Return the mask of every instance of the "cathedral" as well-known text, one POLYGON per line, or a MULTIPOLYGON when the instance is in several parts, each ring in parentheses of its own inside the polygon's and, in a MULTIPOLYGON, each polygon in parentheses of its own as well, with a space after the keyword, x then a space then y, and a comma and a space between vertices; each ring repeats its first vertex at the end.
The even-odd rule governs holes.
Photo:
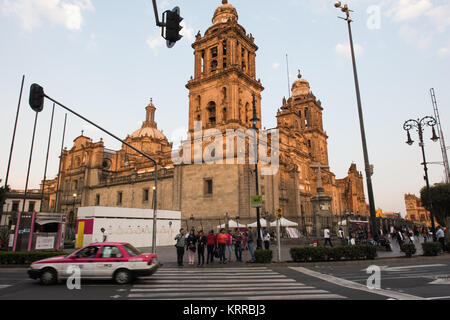
MULTIPOLYGON (((268 175, 255 170, 255 165, 233 161, 206 163, 195 158, 195 146, 200 146, 200 154, 207 152, 214 139, 208 139, 208 132, 225 136, 228 131, 245 131, 255 127, 259 131, 264 131, 261 116, 261 93, 264 89, 260 80, 256 78, 256 53, 258 49, 254 38, 238 22, 238 12, 228 1, 223 0, 221 5, 215 10, 211 26, 202 34, 198 33, 192 47, 194 51, 194 73, 186 85, 189 95, 189 140, 182 142, 182 150, 174 150, 173 145, 158 127, 154 117, 157 109, 152 99, 145 109, 146 116, 141 128, 125 138, 126 142, 149 155, 158 162, 157 209, 181 211, 184 225, 211 229, 229 219, 236 219, 245 224, 256 221, 256 209, 251 206, 250 198, 257 194, 263 196, 262 216, 271 219, 278 208, 282 208, 285 218, 299 223, 300 229, 310 233, 313 229, 314 207, 311 199, 317 196, 319 191, 330 199, 330 219, 336 218, 346 213, 368 216, 368 208, 365 200, 362 174, 358 171, 355 164, 351 164, 347 177, 338 180, 329 167, 327 136, 322 120, 324 107, 311 91, 309 82, 299 73, 298 78, 293 84, 291 98, 283 99, 280 107, 273 106, 277 120, 277 127, 270 130, 278 131, 278 167, 272 174, 268 175), (173 154, 181 155, 187 161, 179 162, 173 160, 173 154), (259 183, 256 191, 256 173, 259 183)), ((153 208, 155 171, 152 163, 125 145, 119 150, 107 149, 102 140, 95 142, 82 134, 74 140, 73 148, 62 151, 60 177, 46 182, 46 204, 48 210, 56 210, 67 215, 70 222, 76 219, 77 208, 89 206, 136 208, 153 208)), ((239 149, 224 144, 223 148, 231 149, 232 158, 238 158, 239 149)), ((331 225, 331 219, 323 223, 331 225)), ((212 156, 217 153, 217 147, 212 156)))

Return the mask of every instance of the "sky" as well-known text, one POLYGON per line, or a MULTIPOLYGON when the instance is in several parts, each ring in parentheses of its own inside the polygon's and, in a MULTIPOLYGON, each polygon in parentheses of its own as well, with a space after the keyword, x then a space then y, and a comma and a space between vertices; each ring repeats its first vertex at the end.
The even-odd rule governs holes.
MULTIPOLYGON (((179 5, 184 20, 183 39, 171 49, 167 48, 156 25, 151 0, 0 0, 0 180, 5 177, 22 76, 26 76, 9 184, 16 189, 24 188, 33 127, 34 115, 28 104, 29 86, 36 82, 43 86, 46 93, 123 138, 138 129, 145 117, 145 108, 152 97, 156 108, 156 121, 168 138, 176 143, 187 130, 188 116, 188 90, 184 87, 194 71, 193 41, 198 31, 203 34, 210 25, 215 8, 221 4, 221 0, 157 0, 160 13, 179 5)), ((352 25, 370 161, 374 166, 373 184, 376 207, 405 214, 404 193, 417 194, 424 185, 421 153, 418 144, 407 146, 404 121, 434 115, 429 90, 435 87, 445 139, 450 140, 450 92, 448 75, 450 71, 450 5, 447 0, 347 0, 354 21, 352 25)), ((296 79, 298 69, 309 82, 314 95, 322 101, 324 127, 329 137, 328 141, 330 165, 337 178, 345 177, 352 162, 356 163, 359 170, 365 171, 346 22, 337 18, 343 15, 330 0, 228 0, 238 11, 240 24, 253 35, 258 46, 256 72, 265 89, 262 95, 262 125, 269 128, 276 126, 276 113, 288 91, 286 57, 288 53, 290 84, 296 79)), ((47 100, 44 111, 39 114, 30 180, 30 188, 37 188, 43 176, 52 105, 47 100)), ((72 148, 72 142, 82 132, 96 141, 103 137, 107 149, 120 149, 120 144, 96 129, 69 114, 65 147, 72 148)), ((47 178, 56 177, 65 111, 57 107, 47 178)), ((425 144, 428 161, 442 162, 440 144, 431 142, 431 128, 425 131, 425 144)), ((444 175, 442 165, 430 165, 430 183, 442 182, 444 175)), ((419 140, 414 131, 413 140, 419 140)))

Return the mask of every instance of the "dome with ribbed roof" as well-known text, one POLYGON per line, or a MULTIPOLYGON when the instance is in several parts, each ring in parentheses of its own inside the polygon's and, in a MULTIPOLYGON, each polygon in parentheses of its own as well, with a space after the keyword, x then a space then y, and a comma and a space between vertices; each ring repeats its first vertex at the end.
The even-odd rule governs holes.
POLYGON ((299 69, 298 78, 293 84, 292 87, 292 96, 296 96, 307 95, 311 93, 310 85, 308 81, 306 79, 302 78, 302 76, 299 69))
POLYGON ((238 20, 238 14, 236 8, 229 4, 227 0, 222 0, 222 5, 217 8, 214 13, 213 19, 212 20, 213 24, 225 23, 229 20, 236 21, 238 20))
POLYGON ((167 140, 166 136, 159 130, 157 129, 157 125, 154 119, 155 115, 156 108, 153 104, 152 98, 150 102, 150 103, 146 108, 146 119, 143 123, 141 128, 134 132, 130 137, 132 138, 149 137, 154 139, 167 140))

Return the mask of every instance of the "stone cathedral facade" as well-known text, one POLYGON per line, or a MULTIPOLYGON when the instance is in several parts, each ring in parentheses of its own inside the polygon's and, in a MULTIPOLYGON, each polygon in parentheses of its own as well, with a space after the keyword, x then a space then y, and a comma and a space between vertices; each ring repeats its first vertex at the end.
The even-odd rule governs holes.
MULTIPOLYGON (((309 82, 300 75, 293 85, 290 99, 282 99, 281 106, 275 108, 279 137, 279 168, 275 175, 259 175, 259 194, 263 196, 262 215, 268 217, 281 207, 287 219, 298 222, 301 229, 311 231, 313 222, 313 207, 310 199, 315 196, 319 181, 317 165, 322 166, 321 179, 324 193, 332 197, 330 212, 337 216, 347 212, 363 215, 369 215, 365 199, 362 174, 358 172, 355 164, 351 165, 347 177, 338 180, 329 167, 327 141, 328 137, 322 122, 324 107, 311 91, 309 82)), ((194 74, 185 86, 189 91, 189 129, 188 136, 194 138, 182 144, 195 144, 195 129, 200 130, 202 139, 200 143, 202 155, 211 142, 204 138, 207 132, 213 130, 225 135, 228 130, 247 130, 253 127, 253 96, 256 104, 256 129, 262 130, 261 107, 261 92, 265 89, 257 76, 256 53, 258 49, 254 37, 239 24, 237 10, 224 0, 214 13, 212 24, 203 35, 199 32, 192 46, 194 51, 194 74)), ((177 164, 172 159, 173 145, 158 128, 155 119, 156 108, 152 100, 146 108, 146 118, 141 127, 124 140, 148 154, 159 162, 157 202, 159 209, 180 210, 185 223, 211 228, 225 221, 226 217, 248 223, 256 221, 256 210, 250 206, 250 197, 256 194, 256 181, 254 165, 234 162, 209 164, 196 162, 194 152, 186 157, 193 161, 177 164)), ((56 204, 56 179, 46 183, 47 204, 49 208, 57 206, 57 210, 75 218, 77 208, 81 206, 114 206, 151 209, 153 205, 153 191, 154 169, 151 163, 124 145, 120 150, 108 150, 102 141, 95 142, 82 135, 74 140, 73 148, 62 153, 59 200, 56 204)))

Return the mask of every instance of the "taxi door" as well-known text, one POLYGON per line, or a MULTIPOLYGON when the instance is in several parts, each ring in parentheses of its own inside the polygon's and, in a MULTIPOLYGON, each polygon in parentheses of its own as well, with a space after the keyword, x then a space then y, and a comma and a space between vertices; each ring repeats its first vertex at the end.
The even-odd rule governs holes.
POLYGON ((99 257, 94 265, 94 273, 95 273, 94 277, 103 279, 108 278, 112 278, 114 273, 118 268, 123 267, 127 268, 128 258, 125 258, 124 255, 118 247, 113 245, 106 245, 101 248, 101 251, 99 257))
POLYGON ((71 260, 72 261, 64 265, 65 271, 64 269, 62 274, 66 277, 70 277, 73 273, 73 269, 68 267, 73 266, 79 268, 82 280, 85 279, 92 279, 95 275, 94 270, 94 266, 95 262, 100 250, 100 246, 89 246, 84 248, 77 253, 71 260))

